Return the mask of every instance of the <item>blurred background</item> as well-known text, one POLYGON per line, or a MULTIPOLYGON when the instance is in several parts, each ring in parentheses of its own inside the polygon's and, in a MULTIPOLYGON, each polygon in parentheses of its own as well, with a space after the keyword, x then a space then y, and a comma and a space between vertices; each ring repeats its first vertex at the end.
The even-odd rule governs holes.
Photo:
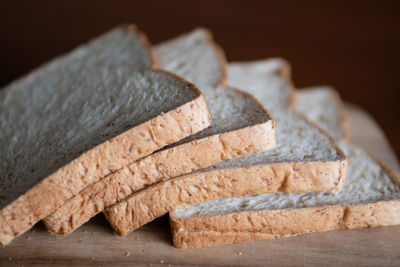
POLYGON ((70 0, 48 1, 2 1, 0 11, 0 55, 1 61, 0 88, 35 67, 57 55, 68 51, 80 44, 124 22, 135 22, 148 36, 152 43, 157 43, 198 26, 207 27, 213 32, 216 40, 224 49, 230 61, 259 59, 271 57, 284 57, 292 63, 293 77, 296 87, 302 87, 325 84, 336 87, 345 101, 352 102, 367 110, 376 120, 386 133, 399 157, 400 150, 400 1, 264 1, 228 1, 220 0, 184 1, 172 0, 156 1, 152 0, 140 1, 74 1, 70 0))

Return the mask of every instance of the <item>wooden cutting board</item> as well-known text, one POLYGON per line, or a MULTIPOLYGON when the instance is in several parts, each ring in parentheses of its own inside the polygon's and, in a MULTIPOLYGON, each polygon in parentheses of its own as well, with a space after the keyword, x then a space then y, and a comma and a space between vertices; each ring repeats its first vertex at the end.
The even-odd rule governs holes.
MULTIPOLYGON (((283 265, 290 266, 313 265, 317 266, 330 265, 364 265, 381 266, 400 265, 400 226, 384 227, 359 230, 342 230, 325 233, 317 233, 277 240, 259 241, 207 248, 180 250, 172 247, 171 238, 167 215, 143 227, 123 238, 116 236, 101 214, 67 237, 50 235, 41 223, 37 225, 31 230, 15 240, 7 247, 0 249, 0 265, 8 266, 47 265, 74 265, 81 266, 94 265, 159 265, 163 266, 184 265, 283 265)), ((397 160, 384 135, 375 122, 363 111, 348 104, 351 137, 351 141, 377 156, 399 172, 399 166, 397 160)))

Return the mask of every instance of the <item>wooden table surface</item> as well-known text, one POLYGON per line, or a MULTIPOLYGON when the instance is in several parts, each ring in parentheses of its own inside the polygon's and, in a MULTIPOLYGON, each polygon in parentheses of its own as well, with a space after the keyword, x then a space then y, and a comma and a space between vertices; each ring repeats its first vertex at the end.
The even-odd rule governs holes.
MULTIPOLYGON (((400 226, 384 227, 359 230, 342 230, 325 233, 316 233, 284 239, 251 242, 207 248, 179 250, 173 247, 168 222, 167 215, 140 228, 136 231, 123 238, 117 237, 107 223, 104 217, 100 214, 85 225, 67 237, 50 235, 41 223, 37 225, 31 230, 15 240, 5 248, 0 249, 0 265, 8 266, 47 265, 68 265, 72 264, 77 266, 98 265, 151 265, 155 266, 192 265, 208 266, 213 265, 273 265, 296 266, 308 265, 317 266, 328 265, 332 266, 353 265, 390 266, 400 265, 400 226)), ((369 115, 352 105, 348 105, 351 136, 352 142, 362 147, 390 165, 399 172, 398 162, 383 133, 369 115)))

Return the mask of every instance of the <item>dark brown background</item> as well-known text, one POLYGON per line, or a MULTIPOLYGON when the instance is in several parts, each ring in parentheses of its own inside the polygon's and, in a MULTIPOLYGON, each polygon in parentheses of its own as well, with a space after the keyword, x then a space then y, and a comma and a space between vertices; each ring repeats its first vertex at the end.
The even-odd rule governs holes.
POLYGON ((145 32, 153 44, 198 26, 203 26, 212 30, 216 39, 224 48, 229 60, 250 60, 279 56, 287 59, 292 63, 294 80, 297 87, 325 84, 336 86, 344 100, 356 103, 371 113, 387 134, 398 155, 400 154, 400 127, 399 123, 400 107, 400 77, 399 73, 400 51, 400 1, 205 1, 175 1, 169 0, 157 1, 4 1, 0 6, 0 56, 1 60, 0 87, 56 55, 68 51, 77 45, 123 22, 134 22, 145 32))

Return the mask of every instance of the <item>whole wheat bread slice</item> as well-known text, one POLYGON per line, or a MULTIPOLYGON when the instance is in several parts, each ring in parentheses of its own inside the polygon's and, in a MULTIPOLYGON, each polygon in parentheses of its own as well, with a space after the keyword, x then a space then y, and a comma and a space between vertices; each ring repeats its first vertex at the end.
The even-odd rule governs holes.
POLYGON ((284 61, 276 59, 251 63, 233 64, 228 67, 228 82, 234 83, 232 76, 238 81, 235 85, 239 84, 263 102, 264 106, 270 110, 276 120, 278 143, 276 148, 268 151, 222 162, 211 167, 157 184, 136 193, 125 201, 116 204, 106 209, 104 213, 107 219, 119 235, 125 235, 146 223, 162 215, 179 207, 189 205, 220 198, 272 192, 297 192, 321 190, 340 190, 343 186, 346 174, 347 162, 344 155, 331 138, 315 127, 300 117, 286 110, 291 101, 291 84, 288 78, 288 67, 284 61), (271 97, 278 93, 281 97, 271 97))
POLYGON ((6 87, 0 94, 0 149, 3 155, 0 165, 0 243, 4 245, 33 226, 36 222, 45 217, 83 189, 106 175, 150 154, 154 151, 206 128, 210 123, 210 118, 204 97, 195 86, 169 73, 157 69, 147 38, 132 25, 115 29, 61 57, 57 58, 6 87))
POLYGON ((295 110, 305 116, 306 118, 315 123, 336 140, 349 140, 349 131, 348 126, 347 113, 339 95, 336 90, 328 86, 319 86, 317 87, 312 87, 299 90, 296 93, 296 101, 295 110))
POLYGON ((225 78, 225 57, 213 40, 209 32, 203 29, 199 29, 156 46, 156 55, 163 68, 175 73, 199 86, 203 90, 213 121, 210 127, 177 143, 132 164, 110 175, 85 189, 79 194, 69 200, 59 209, 44 219, 44 223, 52 233, 61 234, 69 234, 106 207, 124 199, 136 191, 143 189, 152 184, 202 168, 208 167, 222 161, 266 150, 276 145, 274 122, 259 102, 247 94, 223 85, 225 78), (217 89, 213 87, 220 85, 217 89))
POLYGON ((172 229, 174 246, 179 248, 200 247, 256 240, 272 239, 313 232, 322 232, 340 229, 353 229, 400 224, 400 180, 393 172, 361 150, 343 141, 341 145, 349 160, 349 172, 344 189, 338 193, 317 192, 290 194, 279 193, 273 194, 263 194, 249 197, 229 198, 212 201, 188 207, 182 207, 170 213, 170 221, 172 229))

